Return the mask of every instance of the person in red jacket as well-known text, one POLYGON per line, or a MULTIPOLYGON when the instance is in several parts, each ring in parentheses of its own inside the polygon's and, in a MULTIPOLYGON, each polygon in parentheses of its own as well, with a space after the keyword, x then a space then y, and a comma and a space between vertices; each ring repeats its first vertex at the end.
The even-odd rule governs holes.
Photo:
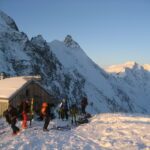
POLYGON ((86 111, 85 111, 87 104, 88 106, 88 101, 86 97, 82 97, 84 98, 81 100, 81 108, 82 114, 86 114, 86 111))
POLYGON ((25 129, 27 128, 27 123, 28 119, 27 114, 28 113, 30 108, 29 102, 30 101, 26 100, 22 102, 22 115, 23 119, 22 124, 22 128, 25 129))

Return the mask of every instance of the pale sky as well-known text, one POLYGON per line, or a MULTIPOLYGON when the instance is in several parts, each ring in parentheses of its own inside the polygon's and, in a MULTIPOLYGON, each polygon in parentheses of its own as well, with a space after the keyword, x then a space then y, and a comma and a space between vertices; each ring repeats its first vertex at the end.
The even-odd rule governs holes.
POLYGON ((90 58, 91 58, 98 64, 102 67, 105 67, 114 64, 118 64, 123 63, 130 60, 138 62, 140 64, 150 64, 150 1, 148 0, 0 0, 0 9, 13 18, 21 31, 25 32, 28 36, 30 38, 39 34, 41 34, 49 43, 53 40, 57 39, 62 41, 68 33, 79 43, 79 44, 84 50, 90 58))

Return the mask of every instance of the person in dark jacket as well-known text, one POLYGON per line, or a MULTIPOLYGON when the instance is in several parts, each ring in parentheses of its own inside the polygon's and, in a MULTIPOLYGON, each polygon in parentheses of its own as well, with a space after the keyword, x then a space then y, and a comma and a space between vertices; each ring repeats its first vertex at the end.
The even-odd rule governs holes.
POLYGON ((17 109, 10 104, 7 110, 4 112, 4 116, 7 116, 7 119, 6 119, 9 124, 11 124, 11 129, 12 127, 13 133, 11 134, 16 135, 20 130, 16 125, 18 113, 17 114, 17 109))
POLYGON ((64 108, 64 116, 67 121, 68 119, 68 109, 69 111, 68 106, 67 100, 64 100, 63 106, 64 108))
POLYGON ((46 102, 43 102, 41 112, 41 116, 42 114, 43 119, 45 119, 44 126, 43 127, 43 131, 50 131, 46 128, 48 128, 49 123, 51 119, 51 105, 46 102))
POLYGON ((81 100, 81 108, 82 114, 86 114, 86 111, 85 111, 87 104, 88 106, 88 101, 86 97, 82 97, 84 98, 81 100))

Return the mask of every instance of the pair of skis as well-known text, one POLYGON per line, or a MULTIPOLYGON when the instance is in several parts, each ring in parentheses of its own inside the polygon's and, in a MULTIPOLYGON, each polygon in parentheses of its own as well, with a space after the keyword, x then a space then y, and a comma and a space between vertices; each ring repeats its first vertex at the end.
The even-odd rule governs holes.
POLYGON ((55 126, 51 128, 50 129, 50 130, 54 130, 65 131, 71 130, 71 127, 69 126, 55 126))

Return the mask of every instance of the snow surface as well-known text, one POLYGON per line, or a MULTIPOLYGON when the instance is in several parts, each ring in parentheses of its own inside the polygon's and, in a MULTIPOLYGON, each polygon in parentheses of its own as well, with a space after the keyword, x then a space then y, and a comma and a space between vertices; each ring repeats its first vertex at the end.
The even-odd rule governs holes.
POLYGON ((150 64, 144 64, 143 66, 145 70, 146 70, 150 71, 150 64))
MULTIPOLYGON (((43 122, 39 122, 33 121, 33 127, 21 131, 19 135, 15 136, 12 136, 10 127, 5 123, 3 119, 0 120, 0 138, 1 136, 0 145, 0 149, 3 150, 44 150, 50 150, 48 149, 55 150, 122 150, 150 150, 150 117, 137 114, 133 115, 129 114, 100 114, 95 116, 91 119, 90 123, 79 126, 75 128, 75 127, 68 131, 51 130, 48 132, 43 132, 42 130, 43 122)), ((59 120, 55 120, 50 123, 49 128, 51 128, 55 125, 56 126, 62 124, 71 124, 66 121, 63 122, 59 120)), ((20 123, 17 124, 20 125, 20 123)))

